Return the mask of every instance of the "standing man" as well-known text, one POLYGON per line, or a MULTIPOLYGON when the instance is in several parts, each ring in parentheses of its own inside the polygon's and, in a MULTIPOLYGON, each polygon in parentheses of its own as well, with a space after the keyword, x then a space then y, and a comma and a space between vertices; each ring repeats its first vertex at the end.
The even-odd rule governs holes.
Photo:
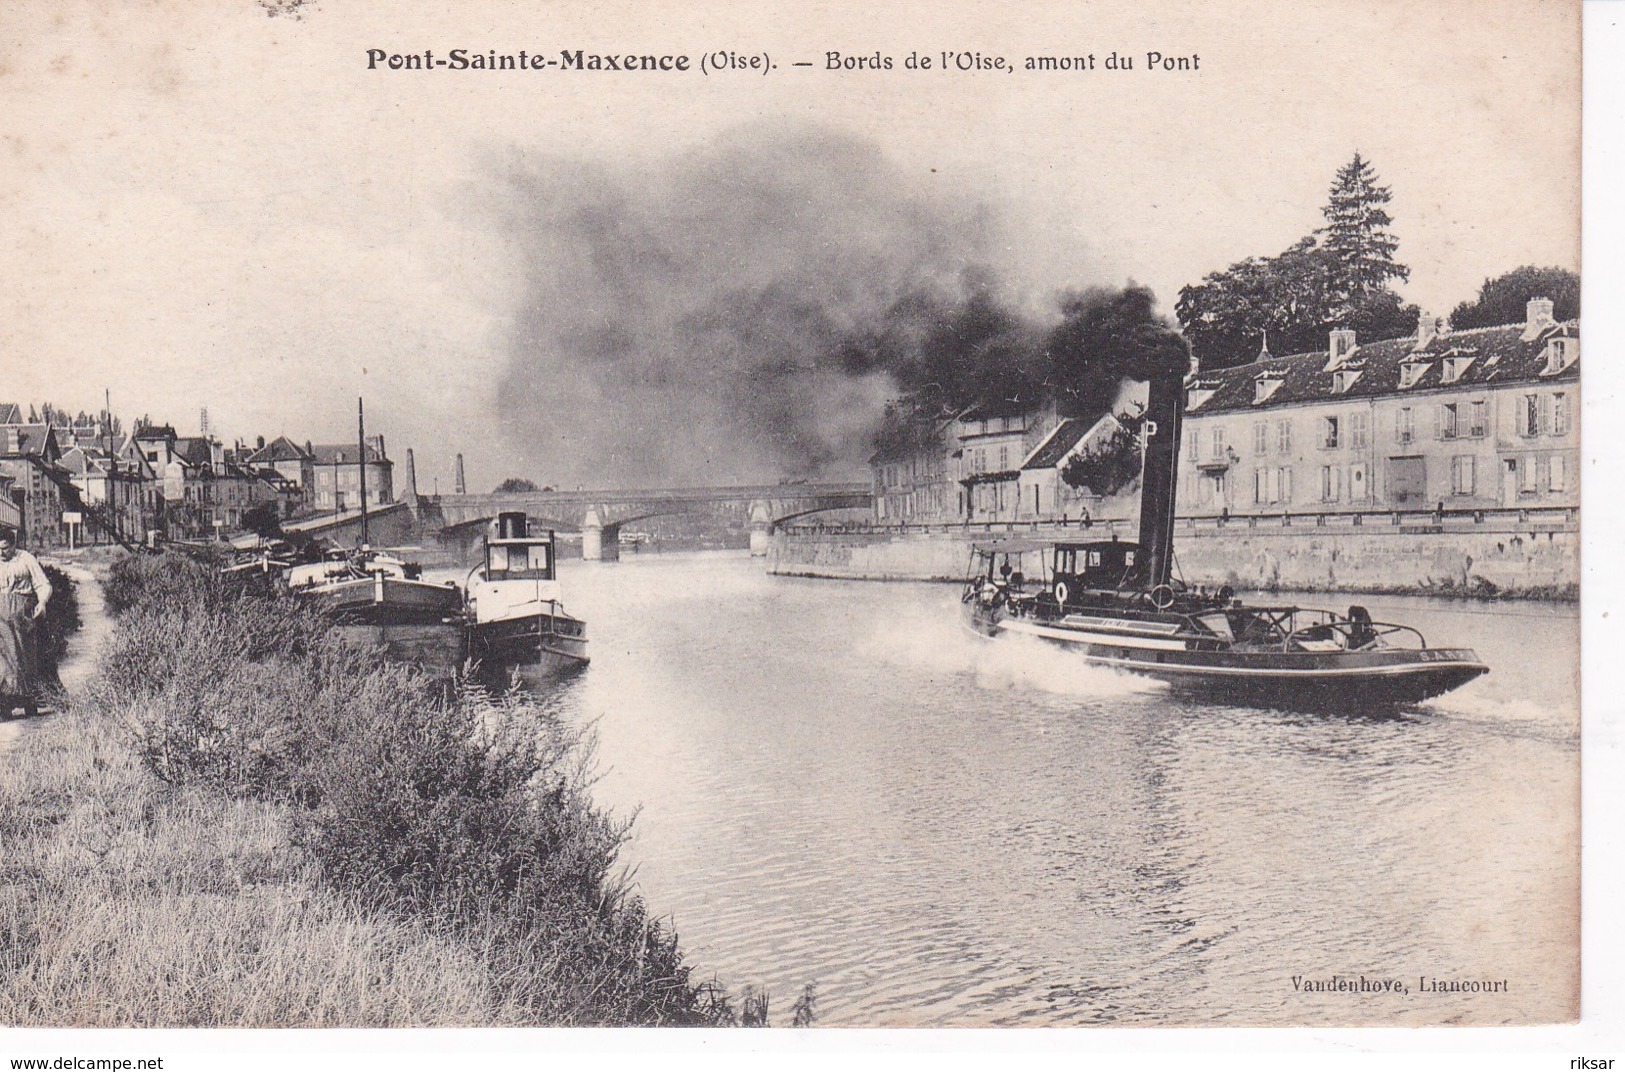
POLYGON ((52 585, 34 555, 17 547, 16 532, 0 525, 0 706, 0 717, 9 717, 14 702, 20 702, 29 718, 38 714, 38 650, 36 636, 36 621, 43 616, 52 594, 52 585))

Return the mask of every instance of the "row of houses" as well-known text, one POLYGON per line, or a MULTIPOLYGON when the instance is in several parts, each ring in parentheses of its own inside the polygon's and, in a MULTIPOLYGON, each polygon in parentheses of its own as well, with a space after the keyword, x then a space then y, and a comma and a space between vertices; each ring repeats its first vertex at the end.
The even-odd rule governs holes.
MULTIPOLYGON (((1181 516, 1388 511, 1579 506, 1579 324, 1554 320, 1549 299, 1528 302, 1525 322, 1452 332, 1435 317, 1422 316, 1414 336, 1362 343, 1351 330, 1332 330, 1325 350, 1282 356, 1262 352, 1250 364, 1208 371, 1193 368, 1186 389, 1178 505, 1181 516)), ((1091 422, 1060 418, 1053 410, 1021 410, 982 406, 943 423, 937 445, 920 451, 876 454, 871 460, 878 523, 1073 520, 1083 516, 1132 516, 1131 505, 1064 481, 1070 459, 1121 442, 1122 423, 1110 416, 1091 422)))
POLYGON ((286 437, 228 446, 210 435, 182 436, 170 425, 145 425, 128 434, 113 432, 103 419, 64 423, 25 419, 18 404, 0 404, 0 522, 21 530, 28 544, 47 547, 82 542, 142 541, 154 532, 176 539, 212 538, 243 530, 251 510, 282 519, 359 509, 364 464, 367 503, 379 507, 394 502, 393 466, 381 435, 369 437, 363 461, 359 445, 298 445, 286 437))

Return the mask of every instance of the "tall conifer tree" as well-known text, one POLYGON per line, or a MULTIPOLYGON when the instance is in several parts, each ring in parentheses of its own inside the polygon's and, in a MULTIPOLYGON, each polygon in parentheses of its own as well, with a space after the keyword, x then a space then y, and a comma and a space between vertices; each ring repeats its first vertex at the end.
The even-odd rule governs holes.
POLYGON ((1327 222, 1320 231, 1322 248, 1331 259, 1332 282, 1337 301, 1345 307, 1338 314, 1385 288, 1391 279, 1408 280, 1409 269, 1394 259, 1399 240, 1388 230, 1393 221, 1383 207, 1391 200, 1390 187, 1379 185, 1374 168, 1356 152, 1352 160, 1337 171, 1323 214, 1327 222))

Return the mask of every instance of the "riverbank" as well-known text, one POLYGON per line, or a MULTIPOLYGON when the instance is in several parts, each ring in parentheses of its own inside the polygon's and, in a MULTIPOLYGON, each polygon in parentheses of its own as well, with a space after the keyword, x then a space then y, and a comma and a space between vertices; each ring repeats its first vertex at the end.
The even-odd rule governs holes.
POLYGON ((597 809, 589 797, 591 744, 521 699, 496 700, 346 646, 324 624, 287 601, 236 599, 222 591, 213 572, 177 556, 116 559, 103 586, 113 624, 100 644, 93 677, 73 685, 66 711, 18 738, 0 768, 0 1023, 22 1026, 528 1026, 583 1024, 727 1024, 737 1017, 725 994, 692 978, 674 934, 651 917, 615 862, 628 825, 597 809))
MULTIPOLYGON (((1176 528, 1176 562, 1180 575, 1191 584, 1229 585, 1236 590, 1425 595, 1480 599, 1577 600, 1579 588, 1579 531, 1572 517, 1520 518, 1516 514, 1503 518, 1452 517, 1435 522, 1426 514, 1413 524, 1364 524, 1365 518, 1311 517, 1261 523, 1259 519, 1181 521, 1176 528)), ((775 575, 854 580, 963 582, 974 546, 1000 542, 1037 549, 1054 542, 1135 538, 1131 524, 1103 522, 1085 528, 1078 525, 926 526, 911 530, 853 527, 841 530, 785 529, 771 536, 767 570, 775 575)))

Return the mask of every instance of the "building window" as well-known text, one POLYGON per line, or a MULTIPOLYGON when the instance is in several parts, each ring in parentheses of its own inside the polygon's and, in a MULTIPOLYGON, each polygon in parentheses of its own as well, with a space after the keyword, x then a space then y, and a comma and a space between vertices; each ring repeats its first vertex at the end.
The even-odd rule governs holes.
POLYGON ((1459 496, 1469 496, 1474 494, 1474 457, 1470 455, 1459 455, 1452 458, 1452 494, 1459 496))
POLYGON ((1289 504, 1292 500, 1292 469, 1284 467, 1278 470, 1279 484, 1279 497, 1281 502, 1289 504))
POLYGON ((1008 461, 1009 448, 1006 446, 1000 446, 998 456, 998 463, 999 467, 998 471, 1003 472, 1008 470, 1009 466, 1008 461))
POLYGON ((1200 460, 1200 440, 1199 435, 1194 428, 1188 438, 1187 451, 1187 456, 1189 461, 1195 462, 1200 460))
POLYGON ((1277 423, 1276 432, 1277 451, 1284 454, 1290 453, 1292 446, 1292 426, 1290 420, 1282 419, 1277 423))
POLYGON ((1471 402, 1470 413, 1470 421, 1469 436, 1476 438, 1483 438, 1487 433, 1487 403, 1481 400, 1471 402))
POLYGON ((1268 452, 1268 427, 1267 422, 1259 421, 1254 423, 1254 451, 1256 455, 1262 455, 1268 452))
POLYGON ((1563 338, 1553 338, 1548 342, 1547 359, 1544 375, 1554 375, 1562 371, 1567 366, 1569 358, 1569 344, 1571 340, 1563 338))
POLYGON ((1538 434, 1539 428, 1539 396, 1532 394, 1522 396, 1518 401, 1517 414, 1518 434, 1524 437, 1532 437, 1538 434))
POLYGON ((1568 435, 1570 428, 1570 423, 1568 402, 1564 393, 1557 393, 1552 396, 1552 430, 1555 435, 1568 435))
POLYGON ((1321 500, 1327 502, 1334 502, 1339 500, 1341 491, 1341 469, 1331 466, 1323 466, 1321 470, 1321 500))
POLYGON ((1520 486, 1520 492, 1532 494, 1538 491, 1538 476, 1535 456, 1527 455, 1521 459, 1520 470, 1521 475, 1520 486))
POLYGON ((1473 359, 1469 358, 1451 357, 1444 361, 1441 374, 1441 382, 1446 384, 1456 382, 1466 370, 1471 363, 1473 359))
POLYGON ((1368 414, 1364 412, 1357 412, 1350 415, 1348 430, 1349 434, 1350 446, 1356 449, 1362 449, 1367 446, 1368 436, 1368 414))
POLYGON ((1428 364, 1424 362, 1407 362, 1401 365, 1398 386, 1403 389, 1415 385, 1428 368, 1428 364))
POLYGON ((1548 489, 1553 492, 1561 492, 1566 490, 1566 458, 1561 455, 1554 455, 1549 459, 1548 482, 1548 489))
POLYGON ((1459 433, 1459 406, 1455 403, 1446 403, 1441 406, 1439 415, 1440 419, 1439 437, 1447 440, 1457 438, 1459 433))
POLYGON ((1402 407, 1396 413, 1396 438, 1399 444, 1410 444, 1414 438, 1414 413, 1411 407, 1402 407))
POLYGON ((1268 490, 1267 469, 1257 468, 1254 472, 1254 501, 1258 506, 1269 503, 1268 490))
POLYGON ((1327 449, 1333 449, 1339 447, 1340 427, 1340 418, 1333 416, 1323 417, 1323 429, 1322 446, 1327 449))
POLYGON ((1215 460, 1219 460, 1223 458, 1224 454, 1225 438, 1223 429, 1219 427, 1215 427, 1212 431, 1211 441, 1212 451, 1211 457, 1215 460))
POLYGON ((1356 463, 1349 468, 1349 498, 1353 501, 1365 501, 1368 497, 1368 486, 1366 468, 1365 463, 1356 463))

